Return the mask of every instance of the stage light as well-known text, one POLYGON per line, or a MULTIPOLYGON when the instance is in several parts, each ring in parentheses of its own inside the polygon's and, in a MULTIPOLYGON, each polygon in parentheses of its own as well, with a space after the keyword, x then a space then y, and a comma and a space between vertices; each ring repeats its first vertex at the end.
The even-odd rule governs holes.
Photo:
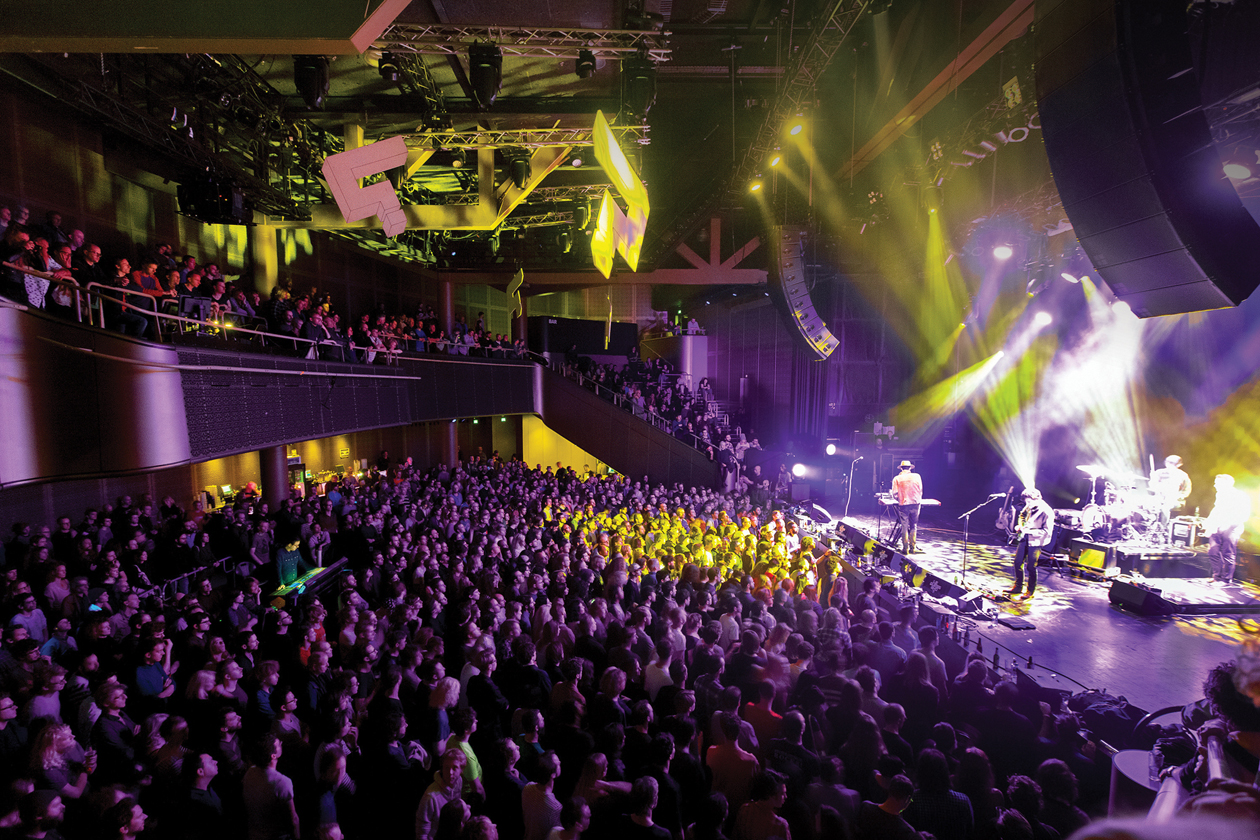
POLYGON ((656 68, 652 61, 643 53, 623 61, 621 74, 623 106, 630 114, 645 119, 653 105, 656 97, 656 68))
POLYGON ((996 259, 1003 260, 1009 259, 1013 254, 1013 249, 1008 245, 1003 244, 994 247, 992 254, 996 259))
POLYGON ((803 122, 797 121, 790 126, 788 133, 792 136, 797 136, 803 131, 804 127, 803 122))
POLYGON ((452 167, 457 169, 462 168, 467 164, 467 153, 465 149, 461 147, 457 147, 452 150, 452 167))
POLYGON ((1068 272, 1062 272, 1061 275, 1062 279, 1066 280, 1067 282, 1075 284, 1079 284, 1080 278, 1077 277, 1068 272))
POLYGON ((749 188, 750 192, 758 192, 763 188, 764 184, 761 178, 757 176, 750 184, 749 188))
POLYGON ((575 168, 579 168, 583 166, 584 160, 579 156, 573 156, 570 161, 571 166, 575 168))
POLYGON ((999 350, 995 355, 995 359, 1000 359, 1004 357, 1005 355, 1005 351, 1003 350, 999 350))
POLYGON ((510 162, 511 179, 514 185, 518 189, 524 189, 530 174, 530 161, 526 158, 515 158, 510 162))
POLYGON ((1132 311, 1130 305, 1126 302, 1122 300, 1116 300, 1111 306, 1112 311, 1118 316, 1132 315, 1132 311))
POLYGON ((826 454, 830 456, 834 456, 837 450, 834 443, 829 443, 826 447, 826 454))
POLYGON ((582 79, 586 79, 592 76, 596 69, 596 60, 593 53, 589 50, 580 50, 577 59, 575 59, 575 72, 578 77, 582 79))
POLYGON ((1035 314, 1033 320, 1034 324, 1041 327, 1049 326, 1053 320, 1052 316, 1047 311, 1040 311, 1035 314))
POLYGON ((782 160, 782 155, 780 150, 776 148, 772 152, 769 161, 769 167, 776 167, 782 160))
POLYGON ((805 465, 801 463, 797 463, 792 468, 792 474, 796 477, 803 477, 806 473, 807 469, 805 465))
POLYGON ((1226 176, 1232 180, 1245 180, 1251 177, 1251 171, 1247 166, 1235 163, 1224 164, 1223 170, 1226 176))
POLYGON ((383 80, 396 84, 399 80, 401 74, 401 70, 398 62, 394 54, 388 51, 384 51, 381 55, 378 66, 378 71, 383 80))
POLYGON ((295 86, 307 107, 313 110, 320 110, 329 91, 330 80, 329 63, 327 57, 320 55, 299 55, 294 57, 293 69, 295 86))
POLYGON ((501 88, 502 80, 502 53, 497 45, 486 43, 475 43, 469 46, 469 80, 474 102, 479 110, 487 110, 494 102, 501 88))

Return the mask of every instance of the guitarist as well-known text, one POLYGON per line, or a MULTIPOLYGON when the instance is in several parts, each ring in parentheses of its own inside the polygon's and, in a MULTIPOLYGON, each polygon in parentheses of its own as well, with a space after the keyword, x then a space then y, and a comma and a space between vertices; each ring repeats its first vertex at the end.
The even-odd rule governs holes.
POLYGON ((1027 488, 1021 493, 1025 502, 1014 537, 1018 542, 1015 555, 1015 584, 1007 593, 1013 597, 1028 600, 1033 597, 1037 581, 1037 563, 1042 550, 1050 541, 1054 519, 1053 509, 1044 500, 1040 491, 1034 488, 1027 488), (1029 587, 1021 597, 1026 567, 1029 587))

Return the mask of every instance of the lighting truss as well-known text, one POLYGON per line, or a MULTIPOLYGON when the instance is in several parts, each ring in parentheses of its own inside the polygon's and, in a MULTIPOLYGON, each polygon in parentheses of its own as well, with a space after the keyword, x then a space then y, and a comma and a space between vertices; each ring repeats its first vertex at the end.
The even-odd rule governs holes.
POLYGON ((196 169, 210 169, 225 175, 247 192, 256 209, 267 214, 288 219, 306 218, 307 214, 299 203, 289 194, 276 188, 246 170, 230 157, 212 152, 196 140, 175 131, 138 108, 108 92, 84 81, 70 83, 68 79, 67 89, 77 107, 100 118, 107 125, 155 148, 196 169))
POLYGON ((600 197, 605 189, 609 188, 609 184, 589 184, 585 185, 563 186, 550 187, 541 186, 534 189, 530 194, 530 201, 539 203, 571 201, 578 201, 600 197))
MULTIPOLYGON (((535 148, 559 146, 594 146, 594 127, 571 127, 567 128, 526 128, 495 130, 447 131, 428 131, 402 135, 410 147, 431 149, 435 140, 442 149, 462 148, 468 150, 508 147, 523 148, 535 148)), ((645 146, 648 142, 649 129, 646 125, 631 124, 610 127, 620 141, 633 141, 645 146)))
POLYGON ((788 67, 786 80, 738 166, 718 188, 675 218, 672 224, 655 239, 651 254, 641 261, 652 265, 675 246, 701 219, 710 216, 724 196, 742 201, 744 187, 762 164, 766 156, 780 140, 780 132, 785 121, 791 116, 806 109, 823 74, 870 4, 870 0, 832 0, 818 17, 818 21, 788 67))
POLYGON ((755 174, 767 155, 779 141, 779 135, 786 120, 797 113, 802 112, 813 99, 815 89, 833 58, 869 5, 871 0, 834 0, 825 14, 820 15, 820 24, 815 26, 788 68, 786 81, 727 186, 727 193, 742 193, 745 183, 755 174))
POLYGON ((668 43, 670 33, 634 30, 546 29, 517 27, 431 25, 413 25, 395 24, 385 31, 374 46, 398 53, 419 53, 458 56, 463 55, 473 42, 490 42, 496 44, 505 56, 524 57, 577 58, 580 50, 590 51, 597 59, 622 60, 644 51, 653 62, 667 61, 672 53, 668 43))
POLYGON ((442 115, 446 110, 444 99, 440 88, 435 82, 423 58, 417 53, 394 55, 400 71, 400 86, 404 92, 421 98, 426 106, 425 115, 442 115))
POLYGON ((572 225, 574 221, 573 213, 565 211, 556 211, 552 212, 513 216, 507 217, 498 230, 507 230, 530 229, 548 226, 572 225))

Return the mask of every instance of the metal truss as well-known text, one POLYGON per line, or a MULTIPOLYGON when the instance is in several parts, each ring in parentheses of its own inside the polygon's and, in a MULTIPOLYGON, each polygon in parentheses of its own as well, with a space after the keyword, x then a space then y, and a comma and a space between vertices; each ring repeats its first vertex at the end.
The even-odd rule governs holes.
POLYGON ((402 53, 394 55, 400 71, 400 86, 405 92, 422 98, 426 107, 425 116, 444 114, 446 110, 444 99, 440 88, 435 82, 423 57, 416 53, 402 53))
POLYGON ((499 230, 513 230, 562 225, 572 225, 574 221, 574 216, 572 212, 565 212, 558 211, 554 212, 515 216, 509 216, 500 226, 499 230))
POLYGON ((720 187, 688 211, 681 214, 657 238, 646 264, 653 265, 703 218, 712 214, 723 198, 739 193, 764 164, 765 159, 778 140, 785 122, 789 117, 807 109, 817 85, 833 58, 870 5, 872 0, 833 0, 821 12, 809 35, 788 66, 786 80, 739 164, 720 187))
POLYGON ((541 186, 534 189, 530 194, 531 203, 563 202, 568 201, 583 201, 600 197, 605 190, 610 188, 608 184, 588 184, 582 185, 549 187, 541 186))
POLYGON ((375 43, 375 47, 392 51, 446 55, 462 55, 473 42, 490 42, 496 44, 505 56, 528 57, 577 58, 580 51, 589 51, 597 58, 621 60, 643 52, 653 61, 659 63, 669 60, 672 51, 668 45, 669 33, 633 30, 547 29, 516 27, 435 25, 406 25, 396 24, 387 29, 375 43))
POLYGON ((188 135, 154 119, 142 110, 83 80, 66 85, 78 107, 95 115, 112 128, 163 152, 196 170, 212 170, 230 177, 234 183, 245 190, 257 209, 267 214, 287 218, 302 218, 304 213, 299 204, 289 195, 247 171, 230 157, 212 152, 188 135))
MULTIPOLYGON (((408 145, 414 148, 437 148, 450 150, 457 148, 468 150, 483 148, 536 148, 556 146, 594 146, 593 127, 565 128, 532 128, 493 130, 455 131, 429 131, 403 135, 408 145)), ((631 124, 609 127, 619 141, 633 141, 645 146, 648 142, 649 127, 645 125, 631 124)))

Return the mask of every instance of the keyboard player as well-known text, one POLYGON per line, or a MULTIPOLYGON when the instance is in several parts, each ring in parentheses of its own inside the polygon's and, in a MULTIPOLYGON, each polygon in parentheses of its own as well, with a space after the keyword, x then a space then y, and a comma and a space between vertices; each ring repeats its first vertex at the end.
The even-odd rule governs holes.
POLYGON ((917 528, 923 497, 923 485, 921 477, 914 471, 912 462, 904 460, 900 463, 899 472, 893 479, 891 492, 897 503, 897 521, 890 541, 894 546, 901 542, 903 554, 922 553, 917 547, 917 528))

